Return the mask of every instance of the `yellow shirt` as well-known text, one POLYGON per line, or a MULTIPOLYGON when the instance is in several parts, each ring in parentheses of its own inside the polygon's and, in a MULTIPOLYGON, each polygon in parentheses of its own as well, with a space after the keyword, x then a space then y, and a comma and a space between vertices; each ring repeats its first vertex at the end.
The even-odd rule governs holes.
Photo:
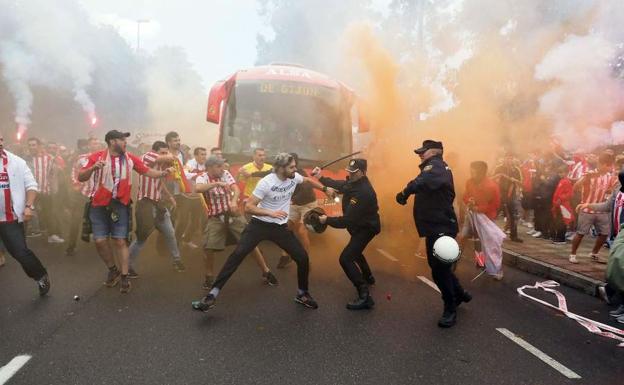
MULTIPOLYGON (((252 177, 244 178, 239 172, 239 179, 245 182, 245 187, 244 192, 245 196, 251 196, 258 182, 263 178, 259 177, 252 177)), ((272 169, 272 165, 268 164, 269 163, 264 163, 262 169, 259 169, 253 161, 249 163, 244 165, 240 168, 251 174, 257 172, 265 171, 269 171, 272 169)))

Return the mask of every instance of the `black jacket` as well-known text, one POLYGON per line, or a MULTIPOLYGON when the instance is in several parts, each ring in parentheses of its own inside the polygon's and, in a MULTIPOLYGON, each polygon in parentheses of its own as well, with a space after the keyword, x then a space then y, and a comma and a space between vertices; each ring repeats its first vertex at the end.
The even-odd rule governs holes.
POLYGON ((458 230, 457 218, 453 206, 455 195, 453 177, 451 170, 443 160, 441 156, 434 156, 420 164, 421 173, 407 185, 403 192, 404 196, 408 197, 413 193, 415 197, 413 213, 418 233, 423 237, 434 236, 440 234, 457 234, 458 230))
POLYGON ((327 225, 336 228, 346 228, 351 233, 363 229, 370 229, 377 233, 381 230, 380 218, 378 212, 378 204, 376 194, 368 178, 365 176, 354 182, 348 181, 340 181, 325 177, 322 177, 318 180, 325 186, 333 188, 343 195, 342 200, 342 205, 343 217, 328 217, 327 221, 327 225))

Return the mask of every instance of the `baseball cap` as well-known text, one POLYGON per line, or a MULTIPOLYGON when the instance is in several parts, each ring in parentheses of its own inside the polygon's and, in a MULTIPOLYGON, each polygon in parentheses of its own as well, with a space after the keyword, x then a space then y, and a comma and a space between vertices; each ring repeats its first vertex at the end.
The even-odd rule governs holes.
POLYGON ((210 155, 212 156, 208 157, 205 163, 205 165, 206 167, 223 165, 225 162, 224 160, 214 155, 210 155))
POLYGON ((431 140, 424 140, 421 148, 416 149, 413 151, 417 154, 421 154, 425 152, 430 149, 438 149, 442 150, 443 148, 442 142, 431 140))
POLYGON ((129 137, 131 134, 128 132, 121 132, 117 130, 111 130, 106 133, 105 137, 105 141, 107 144, 110 140, 117 139, 123 139, 129 137))
POLYGON ((356 158, 355 159, 351 159, 346 169, 347 172, 353 173, 359 171, 366 172, 367 168, 367 163, 366 159, 356 158))

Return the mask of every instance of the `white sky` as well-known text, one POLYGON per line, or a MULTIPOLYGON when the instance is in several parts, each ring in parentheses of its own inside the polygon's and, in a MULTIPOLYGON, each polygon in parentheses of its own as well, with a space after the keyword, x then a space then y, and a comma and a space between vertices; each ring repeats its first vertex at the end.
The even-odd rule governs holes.
MULTIPOLYGON (((204 80, 204 87, 208 88, 216 81, 223 78, 241 68, 253 66, 256 58, 256 37, 259 32, 270 36, 271 31, 265 27, 263 21, 258 14, 258 4, 256 0, 79 0, 90 14, 94 22, 114 25, 133 48, 136 47, 137 24, 135 20, 148 19, 149 23, 141 25, 141 48, 150 51, 162 45, 175 45, 184 47, 191 61, 204 80)), ((386 9, 390 0, 374 0, 375 7, 382 11, 386 9)))

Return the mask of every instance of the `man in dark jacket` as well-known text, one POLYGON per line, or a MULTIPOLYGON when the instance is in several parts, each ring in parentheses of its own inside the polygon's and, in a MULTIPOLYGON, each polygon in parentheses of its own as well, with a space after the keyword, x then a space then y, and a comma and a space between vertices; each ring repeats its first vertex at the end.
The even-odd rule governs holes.
POLYGON ((454 238, 458 232, 457 218, 453 208, 453 203, 455 196, 453 177, 451 170, 443 160, 443 147, 441 142, 430 140, 425 140, 422 147, 414 151, 421 157, 422 162, 419 166, 421 173, 407 185, 405 189, 397 194, 396 199, 399 204, 405 205, 410 195, 416 195, 413 214, 417 229, 421 237, 425 237, 428 263, 432 270, 432 277, 441 292, 444 303, 444 312, 438 323, 439 327, 452 327, 456 321, 456 308, 463 302, 468 302, 473 298, 461 286, 453 271, 452 266, 437 259, 433 253, 433 246, 436 240, 442 236, 450 236, 454 238))
MULTIPOLYGON (((369 243, 380 231, 380 221, 378 210, 377 196, 366 174, 367 168, 367 163, 365 159, 352 159, 346 169, 349 174, 347 180, 340 181, 325 177, 318 179, 324 186, 332 188, 343 194, 342 203, 343 216, 335 217, 319 216, 320 223, 336 228, 346 228, 351 237, 349 242, 340 255, 339 261, 346 275, 356 288, 358 293, 358 297, 346 305, 347 309, 354 310, 370 309, 374 306, 374 302, 369 292, 369 285, 373 285, 375 281, 369 266, 363 254, 364 250, 369 243)), ((321 170, 317 168, 313 170, 313 176, 318 176, 321 170)))

